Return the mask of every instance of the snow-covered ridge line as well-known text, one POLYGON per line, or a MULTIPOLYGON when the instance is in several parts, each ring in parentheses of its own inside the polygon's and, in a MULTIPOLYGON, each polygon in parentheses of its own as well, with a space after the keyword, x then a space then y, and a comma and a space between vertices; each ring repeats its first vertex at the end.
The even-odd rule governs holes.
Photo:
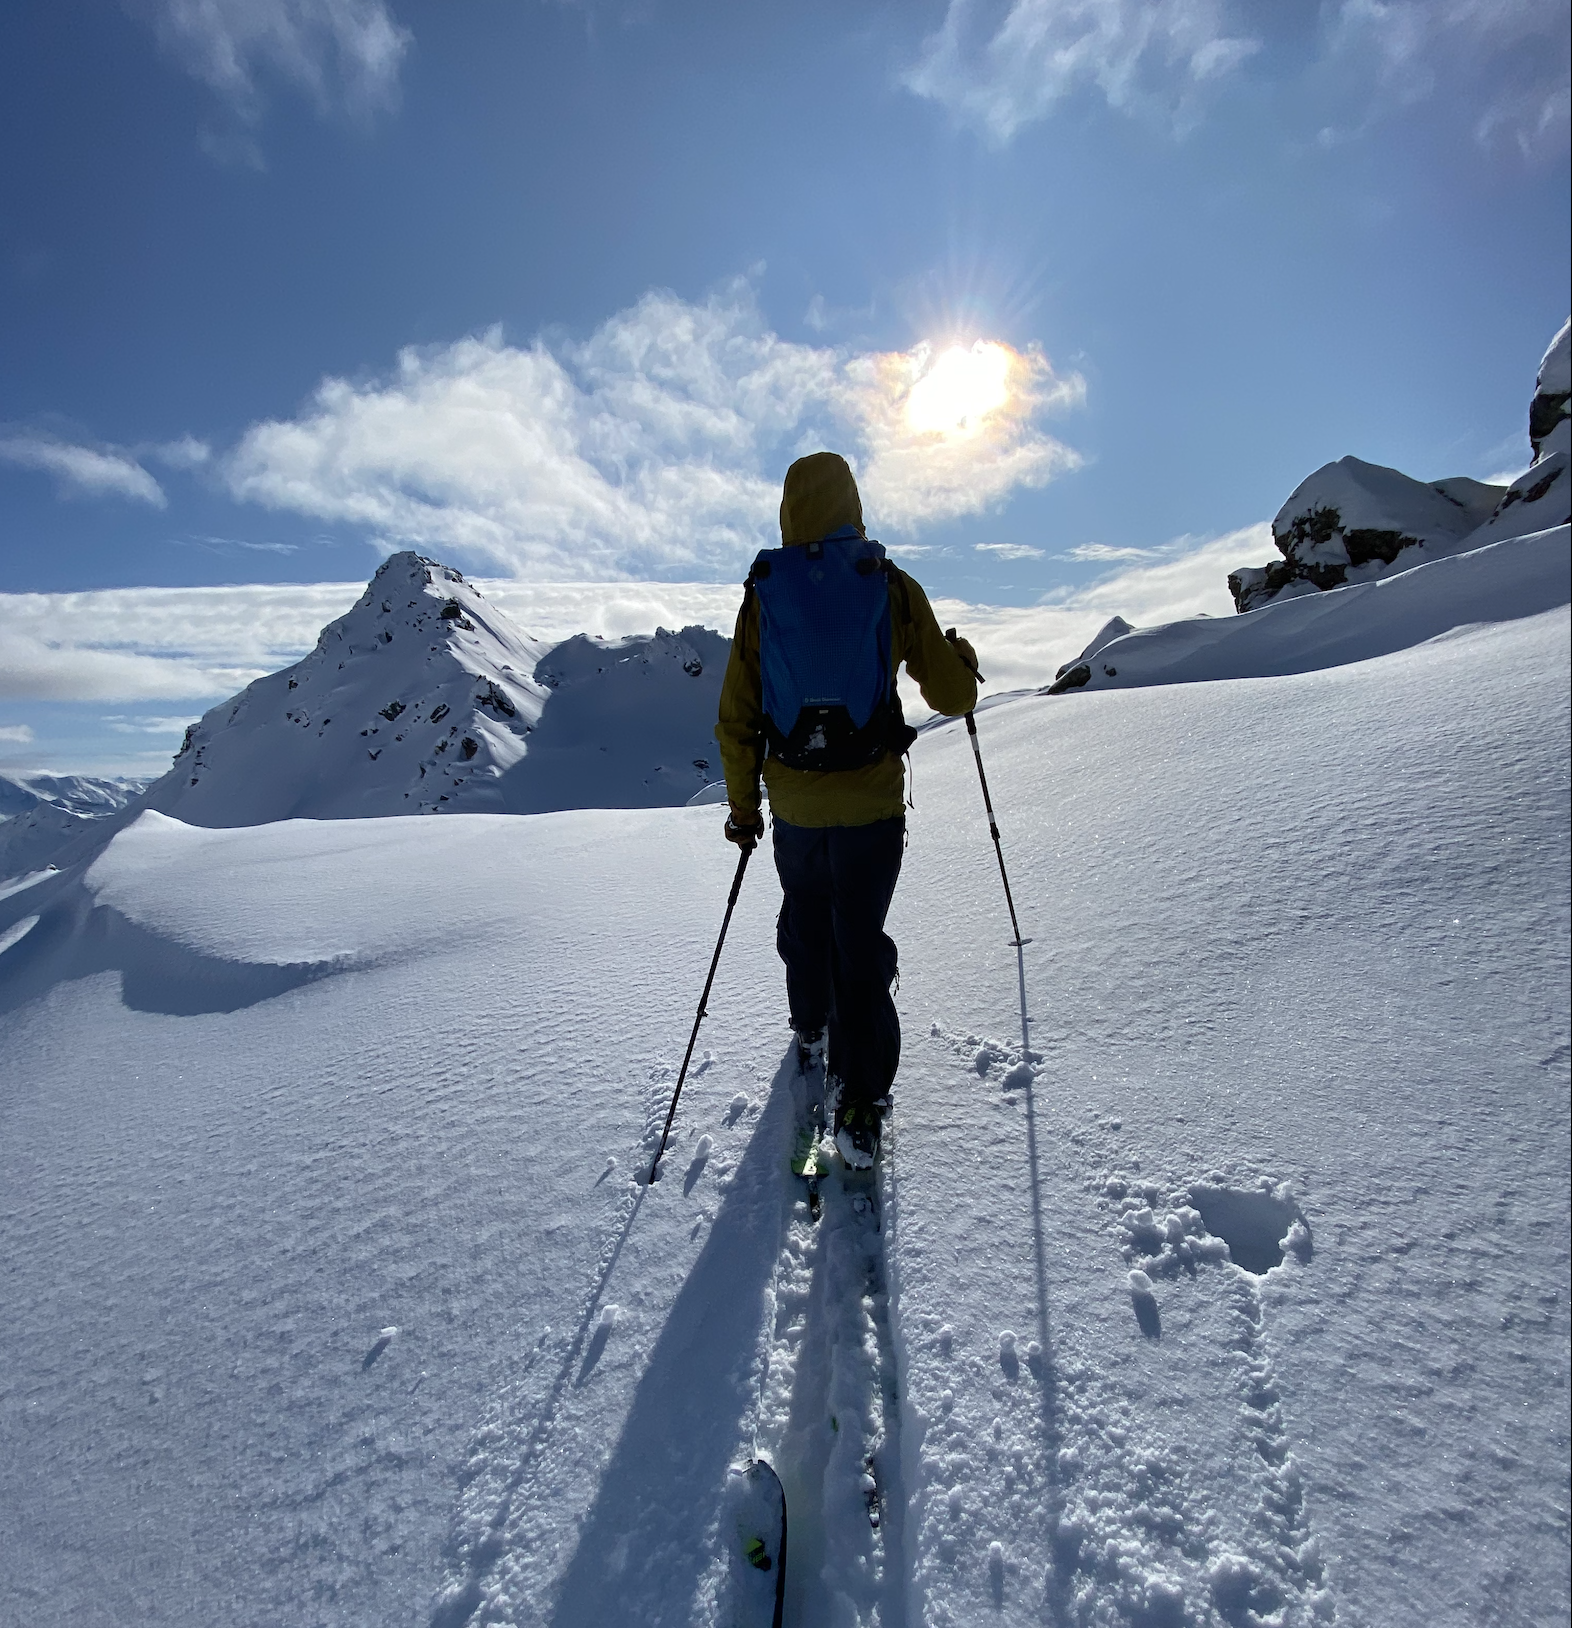
POLYGON ((1390 654, 1473 624, 1521 619, 1572 601, 1572 528, 1563 526, 1429 562, 1387 577, 1313 594, 1280 599, 1234 618, 1201 618, 1097 638, 1082 657, 1066 665, 1048 693, 1286 675, 1342 665, 1390 654))
POLYGON ((244 825, 288 818, 335 818, 459 812, 539 812, 572 807, 680 804, 715 775, 711 728, 728 641, 699 627, 613 641, 579 635, 553 645, 526 635, 459 572, 411 552, 387 559, 352 610, 323 630, 311 654, 210 711, 190 732, 171 772, 149 789, 143 805, 204 826, 244 825))
POLYGON ((1320 468, 1297 487, 1271 524, 1273 538, 1283 558, 1266 566, 1235 570, 1227 580, 1238 611, 1249 611, 1280 600, 1370 580, 1510 538, 1572 522, 1572 424, 1569 420, 1570 322, 1557 331, 1539 365, 1527 425, 1532 461, 1530 468, 1505 487, 1458 476, 1423 484, 1396 470, 1348 456, 1320 468))

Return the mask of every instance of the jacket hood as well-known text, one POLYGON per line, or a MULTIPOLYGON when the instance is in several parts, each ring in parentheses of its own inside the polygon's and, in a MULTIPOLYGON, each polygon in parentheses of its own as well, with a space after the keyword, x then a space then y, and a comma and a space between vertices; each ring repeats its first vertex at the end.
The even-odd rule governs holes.
POLYGON ((818 452, 796 460, 787 470, 780 509, 782 544, 789 545, 819 541, 848 526, 865 536, 860 496, 852 471, 844 458, 832 452, 818 452))

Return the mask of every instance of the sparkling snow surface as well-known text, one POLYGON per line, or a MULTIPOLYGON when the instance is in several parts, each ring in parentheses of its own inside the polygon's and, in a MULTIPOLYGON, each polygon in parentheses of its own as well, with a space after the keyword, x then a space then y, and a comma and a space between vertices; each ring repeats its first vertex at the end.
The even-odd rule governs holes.
POLYGON ((772 926, 779 894, 765 853, 748 874, 659 1183, 643 1186, 736 860, 712 808, 304 822, 208 831, 148 813, 82 874, 46 875, 0 902, 0 934, 36 917, 0 960, 0 1623, 26 1625, 724 1624, 730 1619, 727 1472, 756 1446, 779 1466, 791 1506, 790 1622, 848 1626, 1562 1623, 1568 1606, 1568 620, 1563 608, 1326 671, 1016 700, 982 716, 983 746, 1022 922, 1036 1074, 1021 1053, 1017 966, 964 729, 947 725, 918 741, 910 847, 894 910, 906 1046, 878 1203, 830 1178, 816 1225, 787 1169, 796 1081, 772 926))

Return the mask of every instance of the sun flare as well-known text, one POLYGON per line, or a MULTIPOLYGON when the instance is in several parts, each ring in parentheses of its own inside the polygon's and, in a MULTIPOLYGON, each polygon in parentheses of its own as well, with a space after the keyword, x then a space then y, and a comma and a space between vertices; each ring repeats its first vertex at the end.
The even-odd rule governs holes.
POLYGON ((979 340, 969 347, 957 344, 943 351, 909 393, 905 414, 909 428, 918 434, 940 434, 952 438, 973 435, 986 418, 1008 401, 1013 352, 1001 343, 979 340))

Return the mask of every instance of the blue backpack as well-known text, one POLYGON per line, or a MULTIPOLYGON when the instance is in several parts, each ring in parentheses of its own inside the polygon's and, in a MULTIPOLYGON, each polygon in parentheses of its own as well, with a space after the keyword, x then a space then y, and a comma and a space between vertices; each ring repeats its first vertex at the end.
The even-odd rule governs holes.
POLYGON ((791 768, 816 771, 838 771, 869 766, 889 751, 904 752, 916 735, 904 722, 893 671, 890 592, 896 573, 882 546, 847 527, 822 541, 762 551, 755 560, 746 585, 757 598, 764 726, 769 754, 791 768))

